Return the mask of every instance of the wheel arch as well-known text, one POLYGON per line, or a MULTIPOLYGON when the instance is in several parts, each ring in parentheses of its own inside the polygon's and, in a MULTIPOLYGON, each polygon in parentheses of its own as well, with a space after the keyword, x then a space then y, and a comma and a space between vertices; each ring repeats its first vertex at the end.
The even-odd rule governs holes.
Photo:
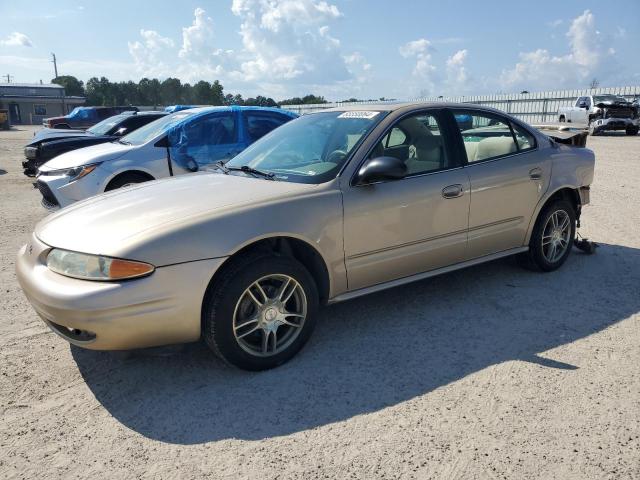
POLYGON ((283 234, 254 239, 244 243, 234 250, 220 267, 216 271, 210 280, 210 284, 214 283, 228 265, 240 256, 252 252, 261 252, 291 256, 299 262, 307 269, 314 280, 318 289, 320 303, 324 304, 328 301, 331 290, 331 280, 326 261, 320 252, 306 240, 289 234, 283 234))
POLYGON ((582 206, 578 189, 569 185, 565 185, 557 188, 541 199, 533 215, 528 228, 525 241, 525 245, 529 244, 532 233, 539 216, 546 206, 557 200, 564 200, 569 201, 574 208, 576 219, 579 221, 582 206))
POLYGON ((148 182, 149 181, 157 179, 149 172, 143 169, 137 168, 132 169, 126 169, 116 172, 112 173, 105 181, 103 185, 103 191, 106 191, 108 187, 111 183, 117 179, 122 177, 128 174, 134 174, 141 175, 147 178, 148 182))

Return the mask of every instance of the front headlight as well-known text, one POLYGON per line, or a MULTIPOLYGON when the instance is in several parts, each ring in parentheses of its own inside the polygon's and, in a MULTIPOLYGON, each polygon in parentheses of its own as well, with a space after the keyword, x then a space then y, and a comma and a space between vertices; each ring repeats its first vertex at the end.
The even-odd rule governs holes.
POLYGON ((145 276, 150 274, 154 271, 155 267, 147 263, 96 255, 87 254, 54 248, 49 253, 46 260, 47 266, 50 270, 62 275, 74 278, 99 281, 107 281, 129 279, 145 276))
POLYGON ((70 168, 54 170, 44 171, 38 170, 38 175, 49 176, 55 176, 64 175, 69 177, 69 181, 74 181, 79 179, 85 176, 95 170, 102 162, 89 165, 84 165, 70 168))

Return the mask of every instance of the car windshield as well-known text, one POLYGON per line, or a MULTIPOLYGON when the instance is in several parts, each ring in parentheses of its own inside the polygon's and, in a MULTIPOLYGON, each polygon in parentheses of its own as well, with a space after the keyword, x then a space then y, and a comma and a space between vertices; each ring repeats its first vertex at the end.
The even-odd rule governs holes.
POLYGON ((111 129, 124 120, 128 116, 124 115, 117 115, 106 119, 98 123, 92 127, 86 130, 90 133, 96 135, 104 135, 108 133, 111 129))
POLYGON ((302 183, 322 183, 335 177, 356 146, 377 123, 385 116, 384 112, 372 111, 319 112, 306 115, 277 128, 225 164, 231 169, 246 166, 267 173, 272 173, 274 179, 302 183))
POLYGON ((177 124, 194 115, 196 113, 183 111, 168 115, 157 120, 153 121, 142 127, 121 138, 119 142, 126 144, 137 145, 141 145, 146 143, 169 130, 177 124))
POLYGON ((624 103, 627 101, 624 98, 616 95, 601 95, 599 96, 594 96, 594 100, 595 104, 597 104, 603 102, 620 102, 624 103))

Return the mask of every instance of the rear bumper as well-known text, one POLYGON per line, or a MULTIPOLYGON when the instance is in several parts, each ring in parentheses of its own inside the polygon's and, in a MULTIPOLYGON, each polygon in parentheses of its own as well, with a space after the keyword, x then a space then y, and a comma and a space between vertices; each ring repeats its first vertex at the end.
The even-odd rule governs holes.
POLYGON ((199 261, 159 268, 150 276, 121 282, 97 282, 74 279, 54 273, 46 267, 45 260, 50 248, 33 236, 31 242, 20 250, 16 263, 16 274, 23 291, 35 310, 52 330, 70 343, 85 348, 99 350, 121 350, 195 341, 200 337, 202 300, 211 277, 223 262, 224 258, 199 261))

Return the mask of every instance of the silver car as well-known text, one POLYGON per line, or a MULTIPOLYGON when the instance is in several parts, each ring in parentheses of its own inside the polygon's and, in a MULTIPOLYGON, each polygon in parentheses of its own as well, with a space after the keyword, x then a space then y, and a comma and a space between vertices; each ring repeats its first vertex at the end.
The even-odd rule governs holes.
POLYGON ((20 250, 16 265, 19 282, 32 305, 52 330, 73 344, 90 349, 127 349, 203 340, 225 361, 244 369, 261 370, 278 366, 296 354, 311 335, 319 306, 345 300, 464 267, 516 254, 524 265, 546 272, 559 268, 569 256, 582 207, 589 201, 595 159, 591 150, 561 144, 516 119, 492 109, 456 104, 406 104, 332 109, 301 117, 276 129, 217 170, 156 181, 105 194, 68 207, 40 222, 27 245, 20 250))

